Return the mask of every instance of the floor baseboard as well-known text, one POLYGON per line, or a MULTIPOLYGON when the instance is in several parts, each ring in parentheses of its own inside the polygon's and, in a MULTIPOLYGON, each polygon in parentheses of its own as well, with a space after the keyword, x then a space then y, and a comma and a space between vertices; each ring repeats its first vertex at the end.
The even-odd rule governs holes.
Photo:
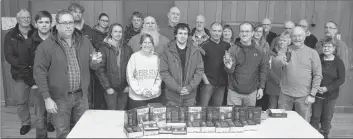
POLYGON ((353 106, 335 106, 335 112, 338 113, 353 113, 353 106))

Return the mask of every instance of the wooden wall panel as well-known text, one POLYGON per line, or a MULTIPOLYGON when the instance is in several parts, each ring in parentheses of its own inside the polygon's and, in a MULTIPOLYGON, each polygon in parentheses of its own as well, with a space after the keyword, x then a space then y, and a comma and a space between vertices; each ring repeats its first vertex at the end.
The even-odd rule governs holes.
POLYGON ((237 9, 236 15, 237 13, 236 17, 236 21, 245 21, 246 19, 246 1, 239 1, 237 2, 237 6, 236 11, 237 9))
POLYGON ((301 2, 299 1, 291 1, 291 16, 290 20, 291 20, 296 23, 298 23, 301 18, 301 10, 302 12, 301 6, 301 2))
POLYGON ((122 9, 118 9, 117 5, 118 1, 102 1, 102 9, 101 11, 95 10, 95 14, 97 17, 94 21, 97 22, 98 18, 98 16, 99 14, 103 12, 109 15, 109 19, 111 23, 118 23, 122 24, 124 23, 120 23, 122 22, 118 20, 118 10, 120 14, 121 13, 120 10, 122 9))
MULTIPOLYGON (((93 10, 94 10, 94 14, 90 16, 94 17, 94 19, 95 19, 93 23, 94 23, 94 25, 98 24, 99 13, 100 14, 101 12, 100 11, 104 12, 103 11, 103 1, 101 0, 96 0, 98 1, 94 1, 93 10)), ((110 13, 105 13, 109 16, 110 24, 113 22, 111 21, 115 22, 115 20, 112 20, 112 16, 114 16, 114 15, 110 13)), ((110 11, 113 11, 113 9, 110 9, 110 11)))
POLYGON ((275 5, 275 1, 269 1, 268 8, 267 7, 268 12, 268 16, 271 21, 274 22, 274 18, 275 14, 274 15, 275 11, 275 7, 274 9, 275 5))
POLYGON ((238 3, 238 1, 232 1, 231 14, 231 21, 238 21, 237 18, 238 3))
POLYGON ((314 18, 316 26, 316 27, 313 28, 312 32, 315 33, 316 37, 319 38, 323 38, 324 36, 324 26, 326 19, 325 14, 322 13, 326 13, 326 6, 327 2, 325 1, 315 1, 314 6, 314 18))
MULTIPOLYGON (((168 26, 168 19, 167 15, 170 9, 173 5, 173 2, 171 1, 148 1, 147 4, 147 11, 148 15, 152 16, 156 19, 159 24, 160 27, 166 27, 167 24, 168 26)), ((183 17, 183 20, 181 21, 186 21, 187 19, 187 10, 186 12, 181 14, 181 17, 183 17)), ((189 5, 187 4, 185 4, 183 8, 184 9, 188 10, 187 6, 189 5)), ((182 11, 184 10, 179 9, 182 11)))
MULTIPOLYGON (((350 24, 351 19, 350 21, 351 8, 352 8, 350 3, 352 2, 350 1, 342 1, 341 19, 341 20, 339 24, 339 29, 341 30, 339 30, 342 35, 342 40, 345 42, 351 41, 352 39, 353 38, 348 38, 349 31, 346 30, 350 30, 351 25, 350 24)), ((350 46, 351 48, 353 47, 351 46, 350 46)))
POLYGON ((125 25, 123 23, 123 19, 124 15, 123 14, 123 10, 122 10, 124 6, 123 5, 123 1, 117 1, 116 4, 116 9, 117 7, 116 12, 116 18, 117 22, 123 24, 121 25, 125 25))
POLYGON ((222 8, 223 4, 222 6, 222 1, 217 1, 216 8, 216 22, 221 22, 222 18, 222 8))
POLYGON ((94 8, 94 7, 95 2, 93 1, 80 1, 79 4, 83 6, 84 8, 85 6, 85 12, 83 14, 83 18, 86 24, 92 27, 94 25, 95 21, 94 15, 96 15, 94 8))
POLYGON ((217 6, 215 5, 217 5, 217 1, 205 1, 205 13, 206 23, 208 23, 208 25, 209 25, 216 21, 217 6))
MULTIPOLYGON (((175 4, 175 6, 179 8, 181 12, 180 21, 181 22, 187 23, 188 15, 187 16, 188 12, 188 1, 176 1, 175 4)), ((207 22, 207 18, 206 16, 206 20, 207 22)))
POLYGON ((259 1, 258 10, 258 21, 261 22, 262 22, 263 19, 267 17, 268 17, 268 12, 267 7, 269 3, 268 1, 259 1))
POLYGON ((222 20, 225 21, 231 21, 231 17, 232 13, 231 14, 232 8, 232 1, 223 1, 222 4, 222 20))
POLYGON ((286 19, 285 14, 286 16, 286 1, 275 1, 274 8, 274 17, 272 21, 273 22, 279 23, 283 23, 286 19))
POLYGON ((335 17, 337 10, 341 11, 340 10, 342 9, 336 9, 338 7, 335 5, 340 4, 336 1, 327 1, 326 8, 326 21, 333 21, 338 22, 336 21, 335 21, 335 17))
POLYGON ((307 5, 306 1, 300 1, 300 10, 301 8, 300 13, 300 18, 305 18, 306 19, 307 18, 305 14, 306 12, 306 3, 307 5))
POLYGON ((196 24, 196 16, 200 15, 199 14, 199 2, 197 1, 189 1, 188 4, 189 2, 188 7, 188 15, 186 24, 187 23, 188 23, 190 28, 194 28, 196 24))
POLYGON ((246 1, 245 11, 246 13, 245 21, 258 22, 258 15, 259 5, 259 1, 246 1))
POLYGON ((205 9, 205 2, 203 0, 199 0, 201 1, 198 1, 199 7, 198 5, 199 14, 204 15, 205 15, 205 11, 204 13, 205 9))

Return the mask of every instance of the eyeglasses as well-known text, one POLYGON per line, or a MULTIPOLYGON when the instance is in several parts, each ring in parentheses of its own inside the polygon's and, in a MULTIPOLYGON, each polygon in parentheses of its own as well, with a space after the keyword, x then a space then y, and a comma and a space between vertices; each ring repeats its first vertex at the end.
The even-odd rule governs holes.
POLYGON ((338 28, 328 27, 324 27, 324 29, 328 29, 333 30, 331 29, 336 29, 338 28))
POLYGON ((302 25, 298 25, 301 27, 306 27, 308 26, 302 25))
POLYGON ((74 22, 57 22, 57 24, 68 26, 73 26, 74 24, 74 22))
POLYGON ((293 29, 291 28, 286 28, 286 27, 283 29, 293 29))
POLYGON ((246 31, 240 31, 240 33, 244 33, 249 34, 247 33, 253 32, 248 30, 246 31))
POLYGON ((270 24, 261 24, 264 26, 270 26, 270 24))

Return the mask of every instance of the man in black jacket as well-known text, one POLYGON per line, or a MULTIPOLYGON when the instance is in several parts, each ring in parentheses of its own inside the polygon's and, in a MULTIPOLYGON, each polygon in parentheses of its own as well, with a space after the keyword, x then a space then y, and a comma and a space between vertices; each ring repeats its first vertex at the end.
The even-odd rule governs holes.
POLYGON ((44 40, 48 38, 50 34, 52 21, 52 17, 50 13, 47 11, 39 11, 35 16, 34 21, 35 19, 35 24, 38 30, 33 33, 25 42, 26 44, 29 48, 30 64, 29 63, 30 67, 29 66, 31 76, 28 76, 28 79, 25 79, 25 82, 27 85, 32 87, 32 89, 36 89, 36 91, 34 95, 35 96, 34 100, 36 117, 36 138, 47 138, 47 131, 50 132, 56 131, 55 130, 54 126, 50 123, 51 116, 46 110, 44 100, 42 96, 37 91, 37 87, 35 84, 33 77, 33 68, 35 53, 38 45, 44 40))
POLYGON ((267 18, 265 18, 262 22, 262 24, 264 28, 266 34, 263 35, 266 35, 266 41, 269 43, 267 44, 271 44, 273 40, 273 39, 277 37, 277 34, 271 31, 271 20, 267 18))
POLYGON ((239 30, 240 41, 235 43, 236 44, 229 49, 229 53, 226 53, 224 57, 225 70, 228 72, 228 90, 227 105, 236 105, 255 106, 257 100, 262 98, 263 94, 263 90, 265 86, 267 72, 268 70, 268 61, 266 61, 266 56, 263 50, 258 47, 255 42, 251 39, 254 34, 253 26, 249 22, 245 22, 239 25, 239 30))
POLYGON ((15 83, 14 87, 16 95, 15 99, 17 103, 17 113, 21 121, 22 126, 20 130, 20 134, 23 135, 27 134, 31 128, 31 118, 29 108, 29 99, 31 87, 25 83, 25 80, 28 81, 28 76, 31 76, 30 62, 29 47, 25 45, 25 40, 35 32, 34 28, 31 24, 31 16, 29 12, 25 9, 21 9, 17 14, 16 18, 17 22, 16 26, 9 31, 5 36, 4 43, 5 58, 7 62, 11 65, 11 70, 12 78, 14 79, 15 83))

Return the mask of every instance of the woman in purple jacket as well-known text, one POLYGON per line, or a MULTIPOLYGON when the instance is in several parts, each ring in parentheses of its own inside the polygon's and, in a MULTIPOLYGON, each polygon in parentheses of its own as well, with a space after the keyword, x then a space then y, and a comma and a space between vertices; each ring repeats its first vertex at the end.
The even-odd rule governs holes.
POLYGON ((324 39, 322 47, 324 52, 320 56, 322 67, 322 72, 323 78, 321 82, 320 87, 316 95, 316 99, 312 106, 312 115, 310 123, 315 128, 322 134, 323 134, 325 138, 328 138, 329 131, 331 127, 331 121, 333 117, 334 109, 337 99, 339 95, 339 90, 340 86, 345 82, 345 67, 342 60, 338 56, 334 55, 336 48, 336 42, 330 36, 324 39), (321 123, 321 129, 319 126, 321 123))

